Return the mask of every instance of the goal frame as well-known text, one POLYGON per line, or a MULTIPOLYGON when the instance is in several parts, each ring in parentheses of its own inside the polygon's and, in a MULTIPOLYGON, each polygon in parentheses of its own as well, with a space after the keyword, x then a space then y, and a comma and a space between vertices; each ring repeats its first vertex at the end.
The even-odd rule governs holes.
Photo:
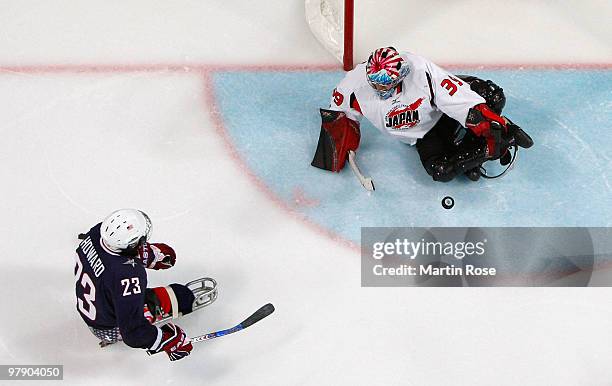
POLYGON ((354 17, 354 0, 344 0, 344 27, 343 58, 343 68, 345 71, 349 71, 353 69, 353 45, 354 17))
POLYGON ((342 68, 347 71, 352 70, 354 63, 353 57, 354 51, 354 0, 303 0, 305 5, 305 18, 309 28, 316 40, 342 64, 342 68))

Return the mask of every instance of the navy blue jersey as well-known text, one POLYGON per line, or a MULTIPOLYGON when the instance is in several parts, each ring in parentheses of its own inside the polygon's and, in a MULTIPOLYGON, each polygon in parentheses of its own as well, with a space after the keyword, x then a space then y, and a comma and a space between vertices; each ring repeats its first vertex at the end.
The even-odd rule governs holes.
POLYGON ((147 284, 147 277, 144 266, 139 258, 126 256, 112 252, 102 244, 100 233, 101 224, 97 224, 87 233, 77 249, 75 273, 75 285, 77 300, 77 309, 82 318, 89 326, 100 329, 107 329, 119 327, 123 340, 128 346, 142 348, 151 348, 161 336, 161 331, 156 327, 150 324, 144 316, 145 291, 147 284))

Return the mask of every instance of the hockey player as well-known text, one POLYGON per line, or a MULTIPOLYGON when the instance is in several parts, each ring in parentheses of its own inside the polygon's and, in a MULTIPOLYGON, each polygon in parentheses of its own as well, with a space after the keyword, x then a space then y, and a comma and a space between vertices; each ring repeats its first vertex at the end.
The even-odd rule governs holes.
POLYGON ((177 259, 173 249, 166 244, 148 243, 151 226, 151 221, 145 213, 134 209, 123 209, 114 212, 102 222, 94 226, 85 234, 79 235, 80 243, 76 251, 75 286, 77 301, 77 310, 94 335, 100 339, 101 347, 121 340, 130 347, 146 349, 149 353, 166 352, 171 361, 180 359, 190 354, 193 347, 182 328, 171 323, 158 327, 152 324, 167 315, 187 314, 193 311, 194 295, 190 289, 181 284, 171 284, 165 287, 147 288, 147 275, 144 268, 159 270, 172 267, 177 259))
POLYGON ((492 82, 472 77, 460 77, 451 74, 424 58, 407 52, 400 53, 391 46, 374 50, 368 60, 347 73, 345 77, 333 91, 329 110, 321 109, 322 123, 321 135, 312 165, 324 169, 339 172, 344 166, 348 151, 357 149, 360 141, 359 119, 364 116, 379 130, 409 145, 415 145, 426 172, 436 181, 446 182, 463 173, 476 182, 481 176, 481 165, 488 160, 499 159, 503 166, 512 162, 508 147, 515 146, 530 148, 533 143, 530 137, 519 127, 500 115, 505 104, 504 91, 492 82))

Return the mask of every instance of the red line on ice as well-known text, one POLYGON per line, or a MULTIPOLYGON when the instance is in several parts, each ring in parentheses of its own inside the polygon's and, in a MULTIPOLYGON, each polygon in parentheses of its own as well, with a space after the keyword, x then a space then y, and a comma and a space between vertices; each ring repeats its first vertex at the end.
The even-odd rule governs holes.
POLYGON ((238 167, 262 193, 292 217, 302 222, 309 228, 319 234, 330 238, 346 246, 355 251, 359 251, 359 247, 354 243, 346 239, 332 231, 316 223, 309 219, 304 215, 295 210, 279 197, 274 192, 263 180, 252 171, 234 144, 227 130, 217 103, 212 80, 212 71, 206 71, 203 73, 204 83, 204 100, 208 107, 212 121, 218 134, 222 139, 232 159, 236 162, 238 167))
MULTIPOLYGON (((40 65, 0 65, 0 72, 37 74, 35 73, 118 73, 141 72, 193 72, 242 71, 341 71, 340 67, 336 65, 313 65, 285 64, 263 65, 216 64, 194 63, 179 64, 175 63, 164 63, 142 64, 62 64, 40 65)), ((514 69, 545 70, 566 70, 570 69, 585 70, 612 70, 612 63, 527 63, 523 64, 517 63, 496 63, 486 64, 464 63, 442 63, 441 67, 481 70, 510 70, 514 69)))
MULTIPOLYGON (((283 72, 306 71, 341 71, 341 67, 337 65, 308 65, 290 64, 256 65, 187 63, 183 64, 167 63, 136 64, 60 64, 38 65, 8 65, 0 66, 0 74, 57 74, 61 73, 78 74, 154 72, 189 73, 198 73, 202 76, 203 84, 203 96, 216 131, 223 141, 231 157, 236 163, 238 167, 262 193, 292 217, 307 225, 312 230, 344 245, 355 251, 359 251, 359 246, 328 229, 314 222, 295 210, 279 197, 250 169, 234 144, 226 128, 217 103, 211 76, 216 72, 227 71, 258 71, 283 72)), ((446 63, 441 67, 481 70, 527 69, 550 70, 566 70, 570 69, 595 70, 612 70, 612 63, 576 63, 562 64, 558 63, 506 64, 500 64, 446 63)))

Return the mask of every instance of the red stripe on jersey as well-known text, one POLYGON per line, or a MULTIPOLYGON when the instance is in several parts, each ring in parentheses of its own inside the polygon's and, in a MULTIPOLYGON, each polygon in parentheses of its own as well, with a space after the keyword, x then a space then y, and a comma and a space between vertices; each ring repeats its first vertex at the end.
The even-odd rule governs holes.
POLYGON ((350 103, 350 107, 358 112, 363 115, 362 111, 354 93, 352 95, 351 93, 350 103))

